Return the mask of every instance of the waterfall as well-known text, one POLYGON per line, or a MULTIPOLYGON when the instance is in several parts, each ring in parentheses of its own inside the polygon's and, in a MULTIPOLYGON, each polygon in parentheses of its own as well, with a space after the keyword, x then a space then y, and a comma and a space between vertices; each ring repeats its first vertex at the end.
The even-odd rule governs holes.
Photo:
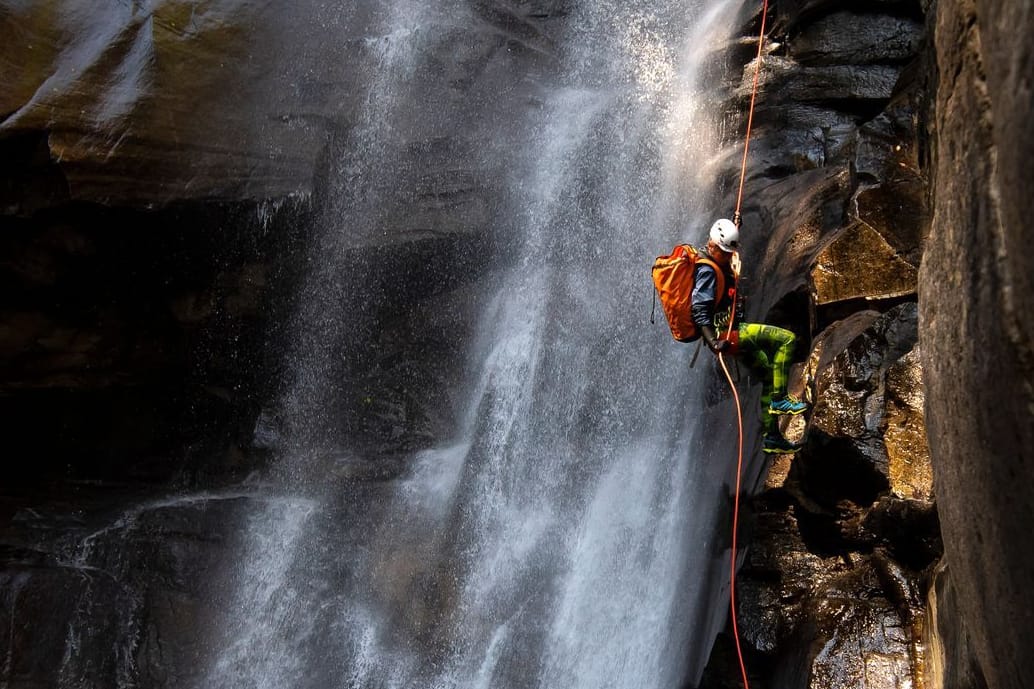
MULTIPOLYGON (((409 457, 407 472, 388 489, 324 486, 322 472, 335 455, 349 452, 324 432, 333 425, 330 384, 341 339, 363 329, 362 263, 351 260, 348 247, 377 245, 379 227, 402 180, 391 163, 399 157, 400 131, 418 126, 399 112, 420 107, 414 72, 455 26, 472 21, 474 9, 462 0, 392 2, 367 49, 368 92, 341 149, 323 230, 314 242, 281 409, 287 441, 268 493, 248 521, 232 600, 211 639, 212 659, 200 687, 261 688, 267 687, 632 689, 670 688, 698 678, 722 613, 724 522, 723 468, 715 468, 694 417, 703 374, 688 371, 689 348, 674 345, 663 325, 648 325, 651 294, 647 269, 653 257, 678 241, 699 240, 711 184, 708 163, 715 154, 714 127, 697 77, 709 51, 725 37, 739 3, 674 3, 669 0, 583 2, 569 10, 551 71, 536 84, 536 100, 495 146, 480 152, 485 169, 502 170, 495 224, 506 230, 511 262, 482 313, 478 338, 470 343, 466 406, 453 438, 409 457)), ((418 124, 430 132, 447 111, 418 124)))

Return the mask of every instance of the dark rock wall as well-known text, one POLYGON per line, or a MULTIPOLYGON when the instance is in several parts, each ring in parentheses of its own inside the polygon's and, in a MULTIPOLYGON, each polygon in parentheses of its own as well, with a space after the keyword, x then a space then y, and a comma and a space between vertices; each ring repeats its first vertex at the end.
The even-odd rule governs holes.
MULTIPOLYGON (((859 3, 846 7, 824 2, 775 4, 771 46, 759 106, 759 144, 750 172, 747 218, 768 235, 762 249, 752 249, 764 294, 750 316, 790 326, 811 347, 795 385, 815 401, 804 448, 793 460, 776 459, 753 506, 754 541, 741 572, 741 623, 756 680, 761 686, 871 686, 970 689, 1026 686, 1032 673, 1029 644, 1034 616, 1026 587, 1033 567, 1025 532, 1031 520, 1032 346, 1030 274, 1024 243, 1032 200, 1025 181, 1031 176, 1031 50, 1026 39, 1033 20, 1029 7, 1006 3, 859 3)), ((720 638, 708 684, 737 675, 729 648, 720 638)), ((747 73, 733 92, 744 98, 747 73)))
POLYGON ((269 257, 295 254, 308 211, 297 205, 270 214, 264 229, 254 206, 237 204, 186 204, 151 212, 69 203, 27 217, 0 217, 0 280, 4 296, 0 306, 0 407, 6 450, 11 458, 8 482, 54 474, 77 478, 127 478, 163 481, 185 469, 218 473, 236 450, 249 444, 256 400, 269 390, 267 349, 288 307, 285 299, 293 280, 288 261, 274 263, 269 257))
MULTIPOLYGON (((367 481, 373 490, 400 470, 399 456, 452 433, 455 382, 462 377, 470 331, 497 257, 496 175, 480 152, 509 144, 517 108, 537 107, 529 92, 553 58, 549 33, 561 2, 475 3, 471 15, 425 36, 428 61, 409 79, 407 96, 425 108, 396 108, 395 139, 379 153, 384 212, 361 226, 340 213, 350 187, 339 175, 349 149, 361 135, 362 107, 390 36, 381 34, 391 3, 137 2, 101 7, 89 2, 0 2, 1 56, 10 79, 0 97, 0 425, 5 474, 0 484, 0 621, 0 684, 23 686, 189 686, 205 641, 196 632, 212 623, 200 601, 229 602, 230 594, 216 589, 241 549, 239 521, 257 498, 236 493, 241 479, 263 469, 281 430, 264 413, 289 382, 299 303, 318 290, 322 304, 350 299, 362 314, 344 327, 330 354, 341 363, 333 410, 358 456, 336 463, 327 481, 367 481), (332 258, 346 277, 330 288, 306 282, 320 231, 339 236, 332 258), (182 492, 199 498, 185 501, 167 497, 182 492)), ((329 518, 370 531, 369 514, 341 513, 329 518)), ((355 549, 357 540, 343 527, 333 551, 355 549)))
POLYGON ((355 73, 348 60, 328 61, 312 50, 333 36, 344 46, 360 39, 364 20, 318 2, 295 3, 289 8, 270 3, 216 2, 200 6, 175 2, 117 3, 100 7, 86 0, 65 0, 57 3, 0 3, 0 31, 6 37, 0 51, 8 74, 14 75, 0 97, 0 131, 3 135, 42 133, 51 158, 59 162, 68 183, 62 192, 74 198, 120 204, 144 205, 188 198, 274 198, 311 189, 314 164, 336 119, 350 117, 342 108, 355 88, 355 73))
MULTIPOLYGON (((917 281, 927 220, 927 178, 924 171, 927 32, 923 7, 913 2, 859 3, 774 3, 756 110, 743 212, 748 319, 789 327, 799 338, 791 390, 812 402, 810 415, 783 422, 784 434, 805 444, 794 457, 752 455, 764 464, 754 498, 744 507, 749 547, 738 577, 739 623, 754 687, 911 687, 923 684, 925 612, 924 595, 941 550, 923 408, 920 357, 925 345, 918 326, 917 281)), ((755 46, 758 16, 745 23, 740 44, 729 51, 731 65, 744 64, 741 77, 730 84, 729 131, 740 133, 755 66, 743 45, 755 46)), ((730 639, 721 636, 702 686, 724 686, 737 673, 730 639)), ((729 167, 724 185, 734 191, 738 169, 729 167)), ((730 138, 730 159, 742 151, 742 140, 730 138)), ((745 403, 749 420, 756 398, 745 403)))
MULTIPOLYGON (((954 608, 954 618, 966 628, 989 688, 1029 687, 1034 668, 1029 639, 1034 638, 1034 609, 1029 584, 1034 578, 1034 555, 1028 546, 1034 515, 1031 488, 1034 483, 1034 340, 1030 222, 1034 201, 1028 183, 1034 171, 1034 134, 1029 119, 1033 104, 1030 77, 1034 53, 1029 40, 1034 18, 1029 4, 1003 2, 939 2, 936 14, 937 89, 932 126, 933 219, 920 279, 924 377, 927 388, 926 407, 945 546, 947 583, 955 591, 939 603, 954 608)), ((968 687, 980 684, 960 682, 950 686, 968 687)), ((960 636, 946 629, 948 639, 960 636)), ((953 614, 943 613, 942 624, 953 614)))
POLYGON ((289 8, 254 2, 216 2, 192 9, 179 3, 124 4, 102 10, 76 0, 54 3, 0 3, 3 61, 15 76, 0 105, 0 287, 0 407, 13 455, 37 458, 19 465, 29 476, 54 469, 156 472, 155 477, 248 468, 247 454, 262 405, 282 388, 299 303, 309 298, 333 305, 350 299, 379 304, 349 330, 355 361, 341 375, 367 394, 340 401, 351 432, 372 440, 406 434, 410 446, 446 429, 449 406, 437 391, 417 398, 407 390, 443 391, 462 354, 459 345, 478 301, 468 285, 493 266, 496 214, 495 172, 480 151, 506 144, 515 108, 535 107, 527 91, 552 58, 548 29, 558 3, 479 4, 468 21, 426 38, 428 59, 406 83, 406 96, 437 115, 421 118, 419 108, 394 108, 389 128, 397 138, 376 152, 377 180, 342 180, 348 147, 364 144, 362 103, 394 94, 371 94, 359 75, 376 73, 388 41, 383 3, 296 3, 289 8), (340 207, 353 188, 373 184, 382 212, 362 224, 347 219, 340 207), (307 262, 323 260, 368 280, 303 286, 307 262), (334 234, 333 256, 312 256, 318 233, 334 234), (408 276, 406 281, 370 267, 390 265, 408 276), (516 84, 510 74, 532 74, 516 84))

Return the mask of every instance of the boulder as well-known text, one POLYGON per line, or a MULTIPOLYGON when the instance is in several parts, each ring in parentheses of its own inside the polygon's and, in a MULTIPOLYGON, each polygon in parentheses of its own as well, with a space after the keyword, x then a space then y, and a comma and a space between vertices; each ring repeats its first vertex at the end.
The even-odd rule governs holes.
MULTIPOLYGON (((820 483, 824 488, 853 481, 843 464, 860 462, 857 469, 881 478, 879 484, 889 477, 889 459, 885 439, 889 371, 914 349, 918 336, 916 303, 906 303, 893 308, 885 314, 861 312, 843 322, 835 323, 817 338, 809 362, 813 365, 816 401, 810 424, 811 441, 838 450, 825 461, 843 465, 837 470, 822 471, 826 479, 820 483)), ((804 466, 813 467, 811 460, 804 466)))
POLYGON ((932 468, 926 430, 920 346, 919 344, 887 369, 885 388, 885 409, 881 426, 884 444, 888 459, 888 477, 892 493, 898 497, 916 499, 930 504, 934 501, 932 468))
POLYGON ((846 228, 818 257, 811 274, 814 301, 816 305, 852 299, 880 300, 899 297, 916 293, 917 268, 899 256, 892 246, 868 223, 858 221, 846 228))

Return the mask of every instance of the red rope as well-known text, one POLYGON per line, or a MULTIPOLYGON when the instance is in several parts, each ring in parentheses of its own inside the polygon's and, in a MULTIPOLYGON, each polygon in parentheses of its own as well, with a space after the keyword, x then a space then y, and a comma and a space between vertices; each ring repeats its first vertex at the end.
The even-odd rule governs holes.
MULTIPOLYGON (((719 361, 733 394, 736 408, 738 429, 738 440, 737 463, 732 532, 730 572, 730 612, 733 634, 744 688, 749 689, 749 682, 738 629, 736 601, 736 584, 738 521, 742 474, 744 433, 741 404, 736 387, 722 354, 718 354, 719 361)), ((768 0, 764 0, 758 42, 758 47, 745 138, 735 213, 736 218, 740 217, 750 139, 762 60, 768 4, 768 0)), ((736 294, 734 293, 727 335, 727 340, 731 332, 736 311, 736 294)))
POLYGON ((738 427, 738 455, 733 517, 730 574, 730 612, 735 643, 742 677, 745 689, 750 689, 738 631, 735 592, 739 503, 743 457, 743 426, 741 406, 737 390, 724 359, 724 355, 718 354, 719 361, 733 394, 736 407, 738 427))
POLYGON ((758 42, 758 50, 755 62, 755 73, 753 79, 752 93, 748 113, 748 118, 741 167, 739 186, 735 208, 736 216, 740 215, 750 139, 761 65, 763 56, 763 48, 768 4, 768 0, 764 0, 762 12, 761 25, 758 42))

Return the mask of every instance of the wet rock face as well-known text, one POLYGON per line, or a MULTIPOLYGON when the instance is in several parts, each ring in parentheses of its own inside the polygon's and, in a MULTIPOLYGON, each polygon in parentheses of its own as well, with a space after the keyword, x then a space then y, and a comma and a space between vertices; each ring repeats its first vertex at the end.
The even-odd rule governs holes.
MULTIPOLYGON (((751 604, 743 606, 744 635, 761 648, 765 648, 764 639, 750 639, 755 630, 773 630, 772 621, 779 621, 781 636, 767 640, 773 648, 788 647, 790 651, 783 651, 779 665, 772 671, 773 686, 814 688, 867 686, 894 687, 912 687, 912 667, 915 651, 910 619, 904 616, 897 602, 887 598, 879 570, 869 564, 848 561, 831 565, 820 560, 812 567, 801 566, 792 576, 784 576, 783 587, 778 590, 747 588, 743 592, 751 594, 751 604), (762 624, 756 626, 752 616, 757 614, 762 624)), ((795 554, 798 563, 808 555, 801 543, 795 554)), ((751 559, 745 566, 752 574, 763 574, 751 559)), ((784 552, 775 566, 784 567, 790 554, 784 552)))
POLYGON ((232 459, 230 450, 246 438, 249 409, 271 382, 259 372, 267 365, 263 348, 288 306, 283 294, 292 282, 291 270, 270 265, 269 254, 288 256, 294 252, 291 224, 304 221, 307 210, 296 206, 268 224, 268 233, 255 237, 250 228, 260 217, 254 208, 229 205, 205 208, 185 205, 154 213, 92 207, 56 208, 33 219, 0 218, 0 287, 0 412, 8 423, 5 438, 12 461, 7 478, 10 483, 54 474, 82 478, 127 478, 161 481, 187 468, 198 470, 202 455, 224 458, 207 467, 219 474, 232 459))
MULTIPOLYGON (((922 683, 927 575, 943 554, 927 444, 920 360, 926 349, 918 323, 917 284, 926 220, 926 180, 921 167, 925 23, 920 5, 906 2, 875 3, 849 10, 830 2, 783 3, 773 9, 770 54, 765 59, 744 202, 745 258, 748 280, 748 318, 793 329, 798 337, 797 359, 790 388, 814 404, 809 416, 782 421, 784 434, 805 444, 795 456, 766 456, 766 478, 748 513, 754 532, 737 582, 740 626, 750 665, 767 687, 913 687, 922 683)), ((754 67, 748 64, 740 81, 730 85, 732 106, 744 108, 754 67)), ((721 653, 717 653, 703 686, 722 686, 721 653)))
POLYGON ((871 224, 859 222, 853 227, 849 228, 825 249, 816 263, 812 276, 817 304, 821 305, 853 299, 875 298, 885 299, 914 294, 917 276, 916 267, 902 258, 879 232, 873 230, 871 224))
MULTIPOLYGON (((5 669, 5 681, 31 687, 62 686, 72 683, 107 684, 116 676, 126 681, 139 681, 138 668, 147 666, 138 659, 158 650, 170 662, 197 650, 183 647, 187 629, 202 629, 207 611, 197 605, 194 597, 203 592, 217 600, 215 570, 229 547, 228 535, 241 518, 242 501, 197 500, 192 503, 143 504, 120 515, 110 513, 94 501, 104 493, 85 487, 78 495, 79 512, 73 514, 54 512, 45 499, 15 513, 3 531, 6 564, 2 573, 5 647, 13 650, 13 663, 5 669), (24 624, 25 620, 52 619, 58 610, 67 610, 65 624, 24 624), (79 652, 68 653, 70 645, 79 652)), ((121 495, 129 504, 140 496, 121 495)), ((176 667, 190 667, 190 663, 180 663, 176 667)))
MULTIPOLYGON (((0 97, 0 134, 21 163, 12 189, 0 190, 4 205, 17 205, 23 213, 69 198, 117 205, 152 206, 184 199, 260 200, 312 194, 327 145, 368 127, 370 118, 393 118, 392 127, 411 143, 455 138, 480 139, 505 130, 507 99, 478 99, 479 120, 459 115, 469 94, 498 92, 518 61, 549 52, 549 41, 531 16, 548 17, 558 3, 535 3, 516 10, 483 2, 478 12, 443 35, 425 26, 417 10, 386 17, 380 3, 331 3, 309 0, 286 5, 251 1, 219 0, 201 6, 165 0, 146 3, 120 3, 101 8, 86 0, 29 3, 0 1, 0 31, 6 38, 0 50, 10 80, 0 97), (432 122, 404 108, 365 113, 361 75, 407 69, 400 41, 441 47, 436 74, 395 74, 425 93, 411 95, 452 116, 432 122), (27 174, 26 163, 35 164, 45 175, 27 174), (324 46, 339 46, 337 54, 326 54, 324 46), (463 45, 464 54, 457 58, 455 45, 463 45)), ((442 167, 458 173, 437 183, 439 196, 470 184, 469 171, 478 164, 470 159, 442 167)), ((403 148, 382 152, 385 166, 429 168, 419 158, 427 153, 403 148)))
POLYGON ((846 11, 838 11, 821 17, 813 22, 806 23, 788 43, 788 51, 798 63, 810 65, 826 65, 837 64, 860 65, 911 61, 921 47, 925 28, 922 22, 914 18, 880 14, 868 14, 846 11))
MULTIPOLYGON (((928 467, 929 459, 924 442, 914 443, 904 453, 895 443, 898 438, 888 432, 897 423, 907 424, 909 419, 897 420, 913 408, 920 393, 915 386, 917 376, 907 374, 916 363, 917 309, 915 303, 907 303, 891 309, 884 315, 864 311, 831 325, 816 340, 809 363, 814 366, 816 400, 811 419, 810 431, 814 443, 832 445, 839 448, 840 460, 847 462, 854 458, 885 479, 896 478, 894 491, 902 496, 932 499, 931 486, 922 482, 909 486, 899 465, 905 461, 928 467), (891 470, 890 452, 897 453, 896 471, 891 470), (911 399, 913 406, 902 409, 902 401, 911 399), (846 346, 841 343, 853 334, 846 346)), ((852 479, 843 475, 840 480, 848 484, 852 479)), ((920 423, 918 435, 921 441, 923 428, 920 423)))
POLYGON ((915 375, 917 305, 909 301, 885 312, 861 311, 828 327, 817 337, 801 378, 813 377, 816 401, 804 451, 771 467, 764 490, 751 504, 757 531, 740 575, 740 618, 743 636, 766 658, 773 686, 852 687, 868 682, 875 686, 908 687, 919 681, 922 655, 919 636, 924 628, 924 574, 941 555, 938 521, 929 484, 929 460, 920 424, 918 442, 903 452, 887 429, 912 407, 902 401, 918 394, 910 384, 915 375))
MULTIPOLYGON (((232 581, 243 575, 260 588, 268 571, 236 572, 251 546, 246 523, 265 511, 282 520, 311 509, 305 497, 270 499, 260 491, 240 488, 155 497, 132 487, 80 484, 75 489, 73 511, 57 496, 40 493, 21 496, 26 504, 10 515, 5 501, 0 538, 4 566, 0 570, 0 642, 8 652, 2 678, 9 685, 30 688, 82 686, 212 687, 205 674, 220 652, 220 621, 240 618, 234 611, 244 606, 232 581)), ((308 561, 306 567, 331 568, 343 588, 349 586, 351 574, 334 554, 354 548, 373 527, 375 516, 341 504, 323 516, 328 520, 326 548, 308 561)), ((338 637, 331 628, 338 618, 324 619, 319 610, 306 609, 282 623, 290 626, 299 620, 316 629, 315 636, 330 641, 338 637)), ((333 677, 309 677, 317 685, 332 686, 333 677)), ((298 590, 303 590, 307 580, 298 575, 298 590)))
POLYGON ((927 600, 929 623, 924 630, 924 643, 927 649, 924 675, 929 687, 956 687, 970 689, 986 689, 988 685, 977 659, 972 640, 964 624, 959 623, 957 595, 953 588, 947 565, 943 560, 934 572, 927 600))
MULTIPOLYGON (((757 534, 743 577, 752 594, 743 604, 754 644, 780 686, 858 686, 850 668, 866 665, 867 639, 883 638, 880 659, 891 661, 878 686, 1022 687, 1034 673, 1025 639, 1031 638, 1031 593, 1025 589, 1034 568, 1023 531, 1031 522, 1032 367, 1031 268, 1024 243, 1033 200, 1020 180, 1030 178, 1034 134, 1022 123, 1030 106, 1027 76, 1034 58, 1026 36, 1034 20, 1029 8, 998 2, 926 3, 927 21, 916 3, 870 3, 863 12, 819 0, 780 4, 773 31, 782 38, 772 79, 808 105, 762 94, 756 176, 758 207, 745 215, 771 231, 767 248, 753 249, 755 262, 765 264, 763 303, 757 317, 784 321, 812 344, 795 389, 816 396, 806 447, 794 460, 776 458, 756 507, 757 534), (836 624, 822 613, 835 608, 844 589, 852 591, 844 619, 869 619, 865 601, 886 601, 913 643, 896 646, 893 638, 836 624), (818 78, 844 97, 835 103, 814 98, 805 78, 818 78), (933 31, 925 62, 908 63, 924 24, 933 31), (830 665, 831 653, 857 632, 852 661, 830 665), (880 69, 899 70, 891 90, 877 96, 880 69), (808 309, 794 308, 793 290, 809 290, 808 309), (837 78, 858 61, 858 85, 837 78), (909 672, 894 663, 907 645, 912 656, 909 672), (844 165, 841 185, 829 184, 836 174, 819 170, 844 165), (926 174, 931 175, 929 229, 926 225, 926 174), (811 276, 805 285, 793 280, 803 267, 811 276), (923 119, 929 121, 930 141, 923 138, 923 119)), ((745 80, 734 88, 742 99, 745 80)))
MULTIPOLYGON (((1024 182, 1033 172, 1034 137, 1029 126, 1030 96, 1029 79, 1034 53, 1027 38, 1034 24, 1030 7, 1010 2, 938 3, 936 17, 937 93, 933 126, 934 212, 920 279, 926 409, 945 544, 947 575, 955 595, 941 602, 942 621, 951 615, 942 608, 954 605, 957 620, 966 627, 988 687, 1005 688, 1028 686, 1034 670, 1028 642, 1034 635, 1030 582, 1034 573, 1034 554, 1027 546, 1034 510, 1030 488, 1034 481, 1034 340, 1030 218, 1034 202, 1024 182)), ((945 648, 946 658, 958 657, 958 649, 945 648)), ((960 637, 946 628, 946 640, 960 637)))
POLYGON ((401 455, 435 443, 454 429, 454 391, 484 290, 471 286, 496 266, 494 175, 481 151, 508 142, 514 109, 535 106, 513 76, 548 68, 552 48, 547 30, 564 2, 476 3, 469 16, 433 31, 421 20, 419 3, 394 26, 367 3, 137 2, 101 7, 79 0, 33 3, 0 0, 1 56, 12 78, 0 95, 0 413, 4 421, 5 492, 0 498, 0 645, 15 650, 19 662, 0 667, 0 682, 27 687, 135 682, 142 686, 189 686, 198 678, 168 674, 197 666, 206 641, 195 632, 207 622, 198 600, 230 601, 203 579, 218 558, 225 562, 238 511, 214 497, 208 506, 153 506, 168 490, 217 488, 263 468, 268 457, 282 449, 281 421, 265 413, 291 379, 287 342, 297 341, 297 304, 318 230, 340 237, 329 261, 342 276, 362 267, 367 280, 345 279, 306 287, 327 302, 351 300, 356 316, 329 347, 339 392, 327 405, 338 422, 325 433, 356 450, 320 454, 328 482, 374 482, 398 475, 401 455), (398 46, 416 41, 429 59, 410 75, 398 46), (376 179, 347 178, 350 151, 367 156, 376 179), (390 112, 392 140, 378 143, 368 135, 390 112), (405 88, 373 94, 364 73, 405 88), (426 108, 395 108, 395 101, 426 103, 426 108), (98 513, 83 513, 82 503, 99 500, 98 513))
MULTIPOLYGON (((273 65, 284 58, 284 37, 273 30, 276 10, 253 3, 211 3, 202 8, 170 2, 150 3, 146 10, 137 4, 119 4, 100 9, 88 2, 71 0, 55 3, 2 3, 0 21, 5 37, 4 60, 18 77, 3 96, 2 111, 8 114, 0 128, 5 133, 44 131, 50 158, 59 161, 72 198, 149 203, 186 197, 269 198, 309 189, 313 163, 327 137, 326 105, 336 89, 315 90, 316 83, 348 85, 346 70, 308 84, 302 77, 314 57, 294 63, 297 70, 284 79, 273 65), (284 96, 307 86, 310 90, 309 107, 293 110, 284 96), (253 120, 250 112, 264 112, 266 117, 253 120)), ((311 17, 317 8, 310 5, 297 16, 311 17)), ((282 24, 294 18, 280 17, 282 24)))
MULTIPOLYGON (((197 7, 162 1, 98 9, 79 0, 27 4, 0 0, 1 54, 15 77, 0 98, 0 287, 0 409, 16 428, 15 452, 30 454, 34 438, 53 443, 54 467, 79 467, 82 455, 160 455, 187 442, 198 457, 214 448, 193 438, 198 424, 232 430, 216 444, 216 456, 233 455, 250 442, 262 398, 272 396, 285 377, 279 358, 293 322, 294 300, 317 225, 341 237, 331 259, 342 266, 388 264, 387 257, 408 274, 409 293, 398 294, 398 280, 384 274, 351 288, 411 306, 367 313, 353 337, 381 333, 341 375, 363 394, 336 401, 350 425, 341 433, 394 440, 384 454, 418 446, 447 423, 448 401, 413 397, 409 389, 440 390, 477 300, 456 292, 493 264, 493 174, 480 152, 512 135, 513 107, 531 107, 524 88, 510 83, 513 74, 534 73, 550 60, 549 19, 564 12, 563 2, 477 3, 468 19, 431 30, 421 23, 420 9, 385 14, 378 3, 296 3, 289 8, 264 3, 219 1, 197 7), (367 155, 372 178, 357 180, 347 175, 354 155, 367 155), (415 67, 399 51, 413 42, 431 58, 415 67), (390 140, 371 141, 372 125, 391 132, 390 140), (425 109, 395 107, 397 102, 425 102, 425 109), (373 85, 359 82, 362 74, 379 74, 373 85), (428 359, 444 362, 429 375, 428 359), (328 57, 323 46, 341 47, 328 57)), ((320 284, 310 289, 326 300, 355 298, 320 284)), ((92 462, 119 467, 119 460, 93 457, 92 462)))

